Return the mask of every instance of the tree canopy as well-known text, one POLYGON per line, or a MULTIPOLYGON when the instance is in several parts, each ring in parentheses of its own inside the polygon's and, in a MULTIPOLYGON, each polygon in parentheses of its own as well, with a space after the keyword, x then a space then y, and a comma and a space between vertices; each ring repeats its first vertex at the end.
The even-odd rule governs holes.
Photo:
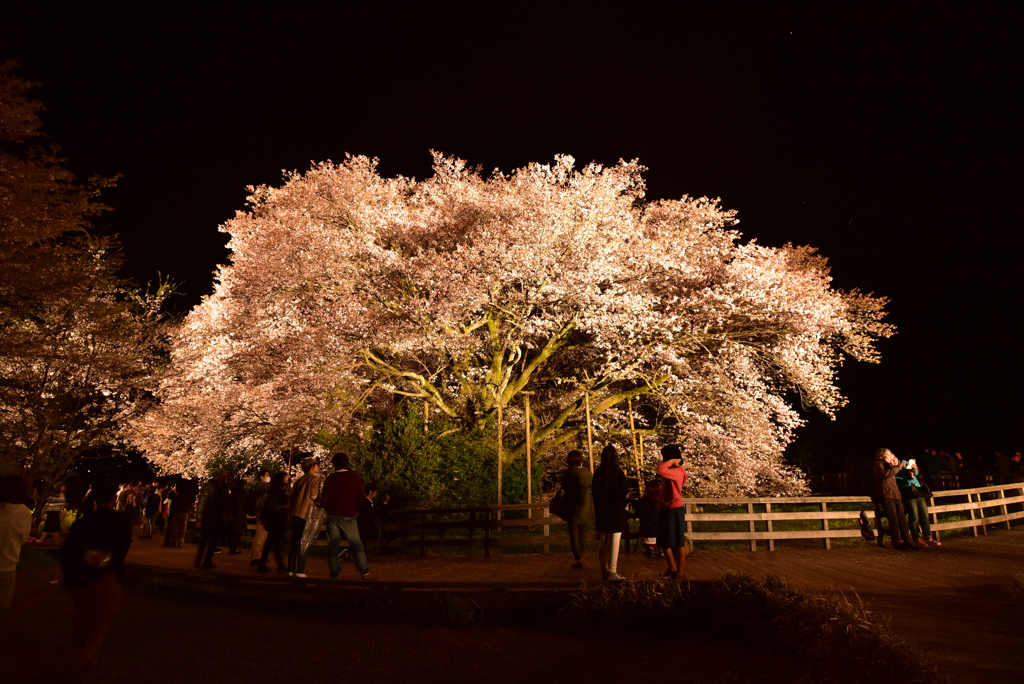
POLYGON ((156 370, 167 356, 167 323, 160 307, 170 290, 163 285, 154 293, 144 293, 117 275, 122 263, 117 238, 95 233, 91 220, 107 208, 96 200, 101 189, 112 184, 114 179, 93 179, 83 184, 63 166, 58 147, 45 144, 38 114, 43 105, 27 96, 34 84, 15 75, 13 62, 0 65, 0 265, 0 433, 0 468, 45 480, 48 488, 78 462, 119 443, 118 429, 150 406, 156 370))
POLYGON ((190 313, 174 341, 172 370, 159 389, 161 405, 134 426, 134 437, 156 464, 171 471, 198 472, 210 458, 228 451, 260 458, 266 450, 307 442, 320 430, 337 434, 363 430, 366 409, 385 410, 399 397, 426 402, 460 430, 493 426, 499 402, 504 408, 507 460, 521 459, 525 450, 522 393, 531 392, 534 454, 555 453, 585 434, 584 393, 589 393, 594 425, 601 440, 623 435, 629 428, 628 399, 651 446, 679 440, 702 493, 781 493, 801 490, 801 475, 781 461, 783 450, 802 421, 793 402, 833 415, 845 402, 836 385, 836 371, 846 357, 876 363, 875 341, 894 332, 883 320, 885 299, 832 288, 826 260, 807 247, 769 248, 740 238, 734 213, 703 197, 645 202, 644 169, 636 161, 576 168, 571 156, 485 177, 461 160, 435 154, 434 175, 426 180, 380 177, 374 160, 359 156, 286 175, 283 186, 250 188, 249 206, 220 228, 229 234, 230 263, 218 269, 215 291, 190 313))

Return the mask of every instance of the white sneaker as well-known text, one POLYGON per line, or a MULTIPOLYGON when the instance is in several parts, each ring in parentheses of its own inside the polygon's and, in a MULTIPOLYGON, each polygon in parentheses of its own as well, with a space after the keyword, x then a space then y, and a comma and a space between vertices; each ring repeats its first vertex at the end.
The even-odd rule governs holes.
POLYGON ((610 572, 608 576, 607 581, 613 582, 616 581, 623 581, 627 579, 620 575, 615 572, 610 572))
POLYGON ((295 575, 293 576, 300 578, 306 578, 308 574, 304 573, 295 573, 295 575))

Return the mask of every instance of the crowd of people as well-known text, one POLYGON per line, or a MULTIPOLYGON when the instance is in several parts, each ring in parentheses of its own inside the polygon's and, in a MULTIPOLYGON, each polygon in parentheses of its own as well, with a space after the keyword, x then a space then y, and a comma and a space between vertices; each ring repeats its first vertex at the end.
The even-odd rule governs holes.
POLYGON ((1006 479, 1024 479, 1024 464, 1022 464, 1022 451, 1018 449, 1013 452, 996 451, 985 453, 977 453, 967 458, 962 452, 929 449, 923 449, 921 459, 915 461, 913 452, 907 455, 907 460, 913 460, 917 463, 919 471, 930 477, 954 477, 962 484, 987 476, 994 476, 1006 479))

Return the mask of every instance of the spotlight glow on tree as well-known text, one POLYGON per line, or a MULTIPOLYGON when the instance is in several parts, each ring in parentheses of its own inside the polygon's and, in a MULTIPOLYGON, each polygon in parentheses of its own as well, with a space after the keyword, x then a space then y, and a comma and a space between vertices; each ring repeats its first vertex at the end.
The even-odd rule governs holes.
POLYGON ((545 453, 586 431, 581 411, 587 390, 599 435, 629 434, 628 398, 650 443, 680 440, 704 494, 801 491, 802 475, 781 463, 781 453, 802 421, 786 397, 831 415, 846 402, 835 385, 835 372, 845 356, 875 363, 874 341, 894 332, 883 320, 885 299, 832 289, 825 260, 806 247, 769 248, 740 240, 733 214, 707 198, 644 202, 643 167, 634 161, 607 168, 593 163, 577 171, 570 156, 485 178, 457 159, 435 154, 434 176, 424 181, 378 176, 375 161, 357 156, 287 175, 283 186, 251 188, 250 207, 220 228, 230 234, 231 263, 218 269, 216 291, 189 314, 175 344, 172 371, 160 388, 161 407, 135 426, 135 438, 157 464, 169 470, 196 472, 214 455, 239 454, 258 459, 267 449, 307 441, 318 431, 358 430, 364 408, 402 396, 424 401, 465 430, 493 423, 500 400, 508 434, 521 440, 505 450, 506 461, 525 454, 521 393, 530 390, 533 453, 545 453))

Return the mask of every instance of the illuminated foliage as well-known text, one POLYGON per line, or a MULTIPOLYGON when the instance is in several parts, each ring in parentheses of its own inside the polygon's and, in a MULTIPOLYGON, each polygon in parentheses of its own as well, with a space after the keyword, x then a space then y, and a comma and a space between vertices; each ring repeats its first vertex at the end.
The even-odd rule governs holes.
POLYGON ((584 435, 583 400, 588 391, 599 439, 621 438, 628 427, 627 398, 652 448, 667 440, 682 440, 699 490, 707 493, 792 492, 803 488, 801 476, 781 463, 781 453, 801 421, 786 396, 830 415, 845 403, 834 383, 843 356, 877 362, 874 341, 893 332, 882 320, 884 299, 832 289, 825 261, 804 247, 769 248, 740 240, 733 214, 706 197, 644 203, 643 168, 635 162, 576 169, 570 156, 485 178, 459 160, 435 154, 435 174, 427 180, 379 177, 375 161, 359 156, 288 175, 282 188, 253 187, 249 207, 221 227, 230 235, 231 263, 218 269, 216 291, 189 315, 174 345, 173 372, 160 389, 162 406, 136 426, 136 438, 158 465, 173 471, 198 472, 212 455, 229 449, 257 457, 266 450, 306 442, 318 431, 361 431, 366 406, 385 411, 398 397, 428 402, 434 412, 465 430, 493 422, 498 402, 504 407, 509 462, 525 454, 521 393, 532 392, 534 454, 551 455, 584 435))

